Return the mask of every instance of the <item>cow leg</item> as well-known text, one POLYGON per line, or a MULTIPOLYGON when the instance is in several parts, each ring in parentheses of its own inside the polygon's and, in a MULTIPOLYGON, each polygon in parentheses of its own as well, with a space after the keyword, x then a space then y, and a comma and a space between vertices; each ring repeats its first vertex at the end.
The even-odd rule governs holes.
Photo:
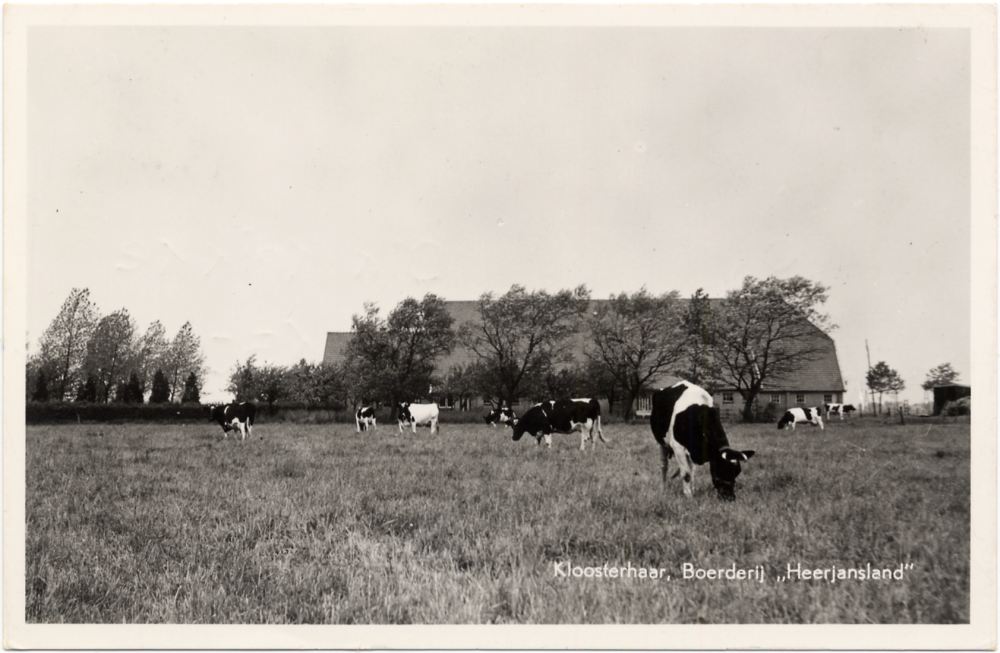
POLYGON ((601 419, 599 414, 596 419, 595 424, 598 436, 602 442, 607 443, 609 442, 605 439, 601 427, 601 419))
POLYGON ((357 433, 361 433, 361 423, 360 419, 356 418, 356 421, 357 433))
POLYGON ((586 444, 588 437, 588 433, 586 429, 586 425, 581 423, 580 428, 580 434, 581 438, 580 445, 580 450, 585 452, 586 448, 586 444))
POLYGON ((683 491, 685 496, 692 497, 692 485, 693 463, 690 457, 690 454, 684 446, 672 439, 670 440, 670 446, 677 460, 683 483, 683 491))
POLYGON ((667 483, 667 476, 669 460, 671 456, 670 450, 667 445, 661 443, 661 465, 662 481, 665 487, 667 483))
POLYGON ((431 423, 431 433, 436 435, 439 431, 438 424, 438 418, 432 418, 431 423))
POLYGON ((371 417, 371 423, 373 431, 377 431, 377 421, 375 417, 371 417))

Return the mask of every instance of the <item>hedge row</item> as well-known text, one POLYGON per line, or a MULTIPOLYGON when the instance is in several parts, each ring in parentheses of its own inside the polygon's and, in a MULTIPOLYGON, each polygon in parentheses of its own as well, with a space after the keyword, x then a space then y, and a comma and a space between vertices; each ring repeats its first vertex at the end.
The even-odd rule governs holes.
MULTIPOLYGON (((191 423, 208 421, 210 406, 203 404, 138 404, 70 402, 27 402, 26 407, 26 424, 76 423, 129 423, 142 422, 165 423, 191 423)), ((354 410, 340 406, 311 406, 304 404, 288 404, 278 403, 272 406, 258 404, 257 421, 277 423, 321 424, 336 423, 354 423, 354 410)), ((489 412, 488 408, 480 407, 465 411, 443 409, 440 413, 440 423, 445 424, 485 424, 483 417, 489 412)), ((391 412, 389 407, 376 408, 376 418, 379 424, 389 424, 391 412)), ((603 415, 602 424, 613 424, 621 421, 619 417, 611 415, 603 415)), ((527 408, 521 408, 516 411, 521 415, 527 408)))
MULTIPOLYGON (((70 402, 27 402, 26 407, 26 424, 76 423, 129 423, 142 422, 165 423, 185 423, 208 422, 210 406, 195 404, 137 404, 70 402)), ((277 404, 270 406, 259 403, 257 421, 264 422, 315 424, 338 423, 355 423, 353 410, 337 406, 310 406, 303 404, 277 404)), ((483 417, 488 411, 484 408, 467 411, 441 410, 440 422, 445 423, 483 423, 483 417)), ((376 410, 377 422, 388 424, 390 420, 391 410, 387 407, 376 410)))

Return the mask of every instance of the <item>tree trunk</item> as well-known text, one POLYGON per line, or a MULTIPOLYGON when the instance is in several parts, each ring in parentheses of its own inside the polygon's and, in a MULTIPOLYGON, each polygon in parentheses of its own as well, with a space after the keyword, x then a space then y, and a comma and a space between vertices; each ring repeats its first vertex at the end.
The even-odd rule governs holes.
POLYGON ((629 421, 633 416, 633 407, 640 391, 641 387, 636 387, 629 390, 624 401, 622 415, 624 420, 629 421))

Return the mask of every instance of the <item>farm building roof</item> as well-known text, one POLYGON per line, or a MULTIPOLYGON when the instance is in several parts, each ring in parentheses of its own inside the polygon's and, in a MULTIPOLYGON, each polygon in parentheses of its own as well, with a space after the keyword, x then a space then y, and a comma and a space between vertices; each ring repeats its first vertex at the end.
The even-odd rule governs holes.
MULTIPOLYGON (((775 379, 773 383, 765 384, 764 391, 773 392, 801 392, 806 391, 843 392, 845 388, 838 361, 835 344, 830 336, 815 326, 814 338, 808 346, 819 345, 820 353, 812 363, 787 378, 775 379)), ((350 338, 350 332, 327 332, 323 363, 343 363, 347 344, 350 338)), ((466 301, 445 301, 445 306, 454 319, 455 329, 468 322, 479 320, 478 300, 466 301)), ((440 371, 446 372, 456 366, 463 367, 474 362, 477 356, 468 348, 457 345, 451 353, 442 357, 437 366, 440 371)), ((578 362, 585 361, 586 335, 582 330, 573 336, 575 341, 571 349, 574 359, 578 362)), ((666 374, 655 379, 651 385, 665 387, 680 379, 674 375, 666 374)), ((593 313, 604 300, 592 300, 588 312, 593 313)))

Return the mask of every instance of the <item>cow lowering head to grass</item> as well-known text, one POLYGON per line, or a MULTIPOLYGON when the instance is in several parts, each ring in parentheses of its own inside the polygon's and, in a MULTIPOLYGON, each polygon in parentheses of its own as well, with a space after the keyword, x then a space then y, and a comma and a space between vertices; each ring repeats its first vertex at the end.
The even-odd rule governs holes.
POLYGON ((841 421, 843 421, 845 415, 857 410, 852 404, 838 404, 828 403, 825 404, 826 418, 828 421, 832 415, 839 415, 841 421))
POLYGON ((754 450, 739 451, 731 448, 710 394, 699 387, 684 380, 670 387, 653 393, 650 420, 651 429, 661 449, 661 467, 663 483, 666 484, 669 458, 676 456, 683 483, 684 495, 692 497, 693 465, 709 463, 713 484, 720 498, 726 500, 735 500, 735 482, 742 470, 741 464, 754 455, 754 450))
POLYGON ((503 425, 504 427, 511 426, 517 422, 516 416, 511 408, 505 408, 501 407, 490 411, 484 418, 485 422, 489 425, 496 427, 498 423, 503 425))
POLYGON ((588 439, 596 446, 594 435, 595 429, 600 440, 606 443, 600 424, 600 405, 596 399, 562 399, 543 402, 532 407, 513 424, 513 440, 518 442, 524 433, 529 433, 536 438, 538 445, 544 439, 547 447, 551 448, 551 433, 570 433, 578 429, 581 434, 580 450, 585 450, 588 439))
POLYGON ((377 426, 374 407, 361 407, 356 412, 356 418, 357 432, 367 431, 370 426, 373 430, 377 430, 377 426))
POLYGON ((789 426, 794 430, 797 423, 808 423, 819 427, 822 431, 824 427, 820 409, 816 408, 800 408, 796 407, 787 410, 777 424, 777 429, 782 430, 789 426))
POLYGON ((439 408, 436 403, 426 404, 417 404, 406 402, 397 405, 397 418, 399 426, 399 432, 402 433, 404 423, 408 423, 412 425, 413 433, 416 433, 416 428, 418 424, 422 424, 429 423, 432 434, 438 433, 439 408))
POLYGON ((248 402, 214 406, 211 410, 210 421, 216 422, 223 428, 225 440, 228 436, 229 430, 239 430, 241 441, 245 441, 248 437, 252 437, 252 428, 254 424, 256 412, 256 405, 248 402))

